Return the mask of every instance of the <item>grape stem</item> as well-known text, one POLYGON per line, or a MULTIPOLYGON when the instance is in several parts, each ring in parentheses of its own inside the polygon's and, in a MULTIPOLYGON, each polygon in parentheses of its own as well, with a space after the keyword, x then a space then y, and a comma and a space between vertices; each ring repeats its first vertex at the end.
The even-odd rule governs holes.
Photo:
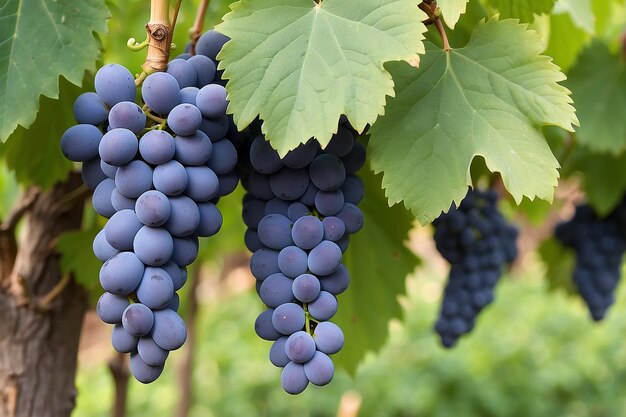
POLYGON ((203 30, 203 24, 204 20, 210 1, 211 0, 202 0, 199 5, 194 23, 194 24, 190 30, 191 48, 191 54, 195 56, 196 50, 195 52, 196 45, 198 40, 202 34, 203 30))
POLYGON ((450 51, 451 47, 444 27, 441 21, 440 16, 441 12, 437 5, 437 2, 434 0, 423 0, 418 7, 422 10, 428 15, 428 19, 422 23, 427 24, 434 24, 442 40, 443 44, 443 49, 446 51, 450 51))
MULTIPOLYGON (((148 48, 146 60, 142 65, 143 73, 138 77, 139 85, 143 79, 144 72, 147 76, 152 73, 166 70, 170 52, 172 35, 175 26, 170 24, 169 13, 170 0, 151 0, 151 11, 150 20, 146 25, 146 29, 148 36, 148 48)), ((180 0, 177 5, 180 6, 180 0)))
POLYGON ((303 308, 305 312, 305 329, 308 334, 311 334, 311 328, 310 321, 311 323, 311 318, 310 314, 308 310, 308 306, 305 302, 303 305, 303 308))

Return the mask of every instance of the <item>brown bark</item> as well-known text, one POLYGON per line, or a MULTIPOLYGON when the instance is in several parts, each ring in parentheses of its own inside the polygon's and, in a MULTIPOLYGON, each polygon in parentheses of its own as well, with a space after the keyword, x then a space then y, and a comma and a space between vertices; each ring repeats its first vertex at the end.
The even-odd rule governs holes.
POLYGON ((59 257, 54 251, 54 242, 62 232, 80 228, 84 199, 80 198, 68 199, 64 197, 81 186, 80 176, 72 175, 68 181, 60 184, 48 192, 29 190, 15 207, 26 206, 20 215, 24 220, 18 245, 11 244, 15 226, 0 229, 0 270, 3 274, 0 278, 0 417, 68 417, 75 406, 76 390, 74 384, 77 361, 77 353, 82 320, 87 307, 87 293, 68 276, 63 277, 59 269, 59 257), (24 205, 25 198, 32 198, 31 203, 24 205))

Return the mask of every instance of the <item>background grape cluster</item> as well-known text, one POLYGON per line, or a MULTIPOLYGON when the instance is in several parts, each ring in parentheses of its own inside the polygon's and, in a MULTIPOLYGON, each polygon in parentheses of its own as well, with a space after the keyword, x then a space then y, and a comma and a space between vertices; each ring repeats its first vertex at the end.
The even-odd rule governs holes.
POLYGON ((361 211, 357 206, 364 194, 364 185, 356 173, 365 163, 365 147, 356 140, 356 133, 343 118, 336 133, 324 151, 313 139, 280 158, 261 134, 258 123, 253 125, 247 135, 247 141, 240 154, 242 183, 247 191, 244 197, 242 217, 248 228, 244 239, 248 249, 254 253, 250 262, 251 271, 257 280, 256 287, 260 298, 268 308, 258 316, 254 328, 260 337, 273 342, 270 352, 270 360, 275 366, 283 368, 281 382, 285 391, 294 395, 302 392, 309 384, 324 385, 330 382, 334 374, 334 365, 329 356, 339 351, 343 345, 343 333, 337 325, 329 321, 337 311, 338 304, 336 296, 347 289, 350 279, 349 274, 342 262, 342 254, 348 248, 349 236, 362 228, 364 219, 361 211))
POLYGON ((435 231, 434 236, 437 248, 444 258, 451 264, 451 268, 443 299, 439 317, 434 328, 440 336, 442 344, 446 347, 452 347, 460 336, 471 331, 474 327, 476 318, 480 311, 494 299, 494 288, 500 277, 504 266, 514 261, 517 256, 516 242, 518 231, 514 226, 508 225, 496 206, 498 195, 493 191, 470 190, 457 209, 454 204, 449 211, 434 221, 435 231))
POLYGON ((608 309, 615 301, 614 292, 620 277, 620 268, 623 255, 626 250, 626 235, 625 230, 626 206, 623 202, 614 211, 604 218, 599 217, 588 204, 577 205, 574 217, 570 220, 559 224, 555 230, 555 235, 558 240, 575 251, 576 257, 576 264, 573 278, 576 288, 586 303, 593 319, 598 321, 604 318, 608 309))
POLYGON ((186 268, 198 255, 198 237, 215 235, 221 227, 223 217, 215 205, 220 197, 231 193, 238 184, 236 147, 226 138, 230 122, 226 115, 227 94, 216 68, 215 57, 227 38, 210 30, 200 38, 196 55, 170 61, 166 72, 158 72, 147 76, 141 86, 141 100, 136 103, 135 77, 125 68, 116 64, 105 65, 96 73, 95 92, 84 93, 76 100, 73 111, 78 124, 68 129, 61 139, 61 149, 69 160, 81 162, 84 182, 93 192, 92 202, 97 213, 109 219, 103 230, 98 233, 93 244, 94 254, 104 263, 100 272, 100 282, 105 292, 98 301, 97 312, 102 321, 113 324, 112 343, 116 351, 131 354, 131 371, 138 380, 145 383, 153 382, 161 373, 169 351, 180 348, 186 339, 185 323, 178 314, 179 298, 176 292, 184 285, 187 275, 186 268))

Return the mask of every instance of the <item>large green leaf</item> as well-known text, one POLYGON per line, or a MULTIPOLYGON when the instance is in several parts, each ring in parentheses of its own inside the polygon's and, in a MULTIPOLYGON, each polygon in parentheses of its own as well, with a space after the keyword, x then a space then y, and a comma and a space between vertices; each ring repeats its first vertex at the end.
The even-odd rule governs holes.
POLYGON ((413 211, 422 224, 428 223, 449 207, 452 201, 460 202, 471 184, 469 172, 472 161, 478 155, 483 156, 489 170, 500 172, 507 189, 519 204, 523 196, 551 200, 558 176, 558 165, 538 127, 544 124, 553 124, 570 130, 577 121, 567 89, 557 83, 565 78, 548 57, 539 55, 542 45, 538 35, 512 20, 499 21, 492 19, 478 25, 467 47, 446 52, 429 43, 419 70, 402 63, 388 65, 397 83, 397 98, 389 100, 385 115, 372 127, 369 148, 374 172, 384 172, 383 182, 390 205, 401 201, 413 211))
POLYGON ((488 2, 500 12, 500 18, 507 18, 512 17, 520 19, 523 22, 533 22, 534 18, 534 14, 539 14, 550 13, 556 0, 488 0, 488 2))
POLYGON ((581 54, 576 65, 571 69, 567 85, 572 91, 572 95, 576 104, 581 125, 577 132, 577 140, 595 151, 618 154, 626 150, 626 119, 623 114, 626 104, 626 67, 622 59, 610 53, 606 45, 600 41, 596 41, 581 54))
POLYGON ((336 130, 340 115, 345 114, 356 129, 361 131, 384 111, 385 96, 394 94, 392 77, 382 66, 387 61, 404 60, 416 63, 419 58, 418 53, 423 52, 424 13, 419 10, 414 0, 323 0, 317 4, 310 0, 270 0, 264 1, 242 0, 232 5, 232 10, 217 29, 232 38, 222 50, 220 67, 225 69, 224 77, 228 79, 229 107, 239 128, 244 128, 259 115, 264 121, 263 130, 271 144, 281 155, 314 137, 325 147, 336 130))
POLYGON ((108 13, 103 0, 5 0, 0 3, 0 140, 4 141, 18 125, 29 126, 35 119, 40 95, 54 98, 58 96, 60 74, 74 84, 80 84, 85 69, 93 69, 99 53, 99 44, 93 35, 94 31, 105 32, 108 13))
POLYGON ((564 13, 550 15, 550 28, 548 45, 546 49, 545 54, 553 58, 555 64, 559 66, 564 71, 568 71, 575 63, 579 55, 591 39, 591 37, 585 30, 578 27, 574 22, 570 14, 564 13))
POLYGON ((437 3, 441 10, 442 15, 446 24, 451 28, 454 28, 460 17, 464 13, 465 13, 468 0, 439 0, 437 3))
POLYGON ((74 280, 89 289, 95 289, 99 287, 98 275, 102 263, 93 255, 92 248, 93 240, 100 229, 94 220, 92 227, 85 230, 80 230, 65 232, 60 236, 55 247, 56 251, 61 254, 60 263, 60 268, 63 273, 73 274, 74 280))
POLYGON ((366 184, 366 196, 360 206, 365 215, 365 226, 361 231, 351 237, 350 246, 344 257, 344 261, 351 274, 351 283, 347 291, 339 296, 339 309, 337 320, 345 335, 345 346, 337 356, 337 364, 353 373, 367 351, 380 349, 386 339, 389 320, 401 316, 401 309, 397 299, 398 295, 404 293, 406 276, 413 271, 419 260, 405 247, 404 243, 412 226, 412 215, 401 206, 389 208, 380 186, 380 178, 374 176, 369 170, 365 169, 360 172, 366 184))
MULTIPOLYGON (((74 165, 64 157, 60 150, 60 139, 64 131, 75 122, 72 111, 72 104, 76 97, 84 90, 61 78, 59 99, 40 97, 40 110, 34 123, 28 128, 18 127, 4 144, 0 144, 0 154, 9 169, 14 172, 17 179, 20 183, 27 185, 35 184, 43 188, 47 188, 64 179, 74 165)), ((91 76, 86 76, 83 84, 89 86, 93 85, 91 76)))

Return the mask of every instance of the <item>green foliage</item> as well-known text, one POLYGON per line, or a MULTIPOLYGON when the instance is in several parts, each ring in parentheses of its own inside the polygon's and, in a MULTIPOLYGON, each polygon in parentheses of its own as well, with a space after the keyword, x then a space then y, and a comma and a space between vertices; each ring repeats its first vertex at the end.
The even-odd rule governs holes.
POLYGON ((623 116, 623 110, 626 106, 626 69, 623 60, 610 53, 606 45, 596 40, 592 45, 583 52, 577 63, 570 71, 567 86, 572 90, 572 94, 577 106, 578 113, 581 123, 576 136, 578 141, 592 150, 598 152, 611 152, 617 155, 626 149, 626 120, 623 116))
POLYGON ((549 238, 542 243, 537 251, 545 265, 546 271, 546 278, 549 290, 563 289, 572 295, 576 293, 573 281, 573 276, 575 265, 575 255, 573 251, 565 247, 554 238, 549 238))
POLYGON ((534 18, 534 14, 539 14, 550 13, 555 3, 555 0, 488 0, 488 3, 499 11, 501 18, 518 18, 522 22, 533 22, 534 18))
POLYGON ((595 30, 594 25, 594 15, 591 0, 558 0, 555 5, 553 12, 553 14, 557 14, 566 13, 570 15, 576 27, 583 29, 589 34, 593 34, 595 30))
POLYGON ((507 189, 518 203, 525 196, 551 200, 558 175, 558 164, 537 127, 544 124, 553 124, 569 130, 577 123, 568 90, 557 83, 565 78, 546 56, 539 56, 542 46, 538 35, 512 20, 499 21, 492 19, 478 25, 466 48, 444 51, 429 43, 419 71, 403 63, 390 64, 389 68, 397 84, 397 97, 389 101, 385 114, 371 130, 370 155, 374 172, 384 172, 383 184, 391 205, 403 201, 423 225, 429 223, 454 201, 458 203, 464 197, 471 182, 468 170, 475 156, 484 156, 488 169, 500 172, 507 189))
POLYGON ((351 237, 349 250, 345 253, 343 261, 350 271, 351 281, 349 289, 339 297, 339 310, 336 320, 345 334, 345 346, 337 356, 337 364, 352 374, 355 370, 367 351, 376 351, 382 346, 387 336, 387 324, 390 319, 400 317, 401 311, 397 297, 404 292, 406 276, 413 271, 418 262, 417 258, 405 247, 404 243, 412 226, 412 215, 399 205, 390 208, 381 189, 381 179, 375 176, 366 168, 360 173, 366 184, 366 196, 360 205, 366 219, 364 229, 351 237))
POLYGON ((466 7, 469 0, 439 0, 437 3, 441 10, 442 15, 446 24, 453 30, 460 17, 466 11, 466 7))
POLYGON ((18 127, 4 144, 0 145, 0 154, 9 169, 14 172, 17 179, 20 183, 27 185, 36 185, 47 189, 65 178, 74 165, 64 157, 60 150, 60 139, 64 131, 70 126, 75 123, 72 110, 72 105, 77 96, 93 85, 91 77, 87 76, 84 80, 82 89, 61 78, 59 99, 55 99, 44 97, 40 98, 40 108, 35 121, 29 128, 18 127))
POLYGON ((317 4, 309 0, 276 0, 262 1, 242 0, 234 4, 217 29, 231 37, 220 54, 220 68, 225 68, 224 76, 228 79, 229 107, 239 128, 244 128, 259 115, 264 122, 263 131, 272 145, 281 155, 314 137, 325 147, 335 132, 340 115, 345 114, 356 130, 361 131, 382 113, 386 95, 393 95, 394 82, 382 64, 395 60, 419 61, 418 53, 423 52, 422 36, 424 15, 411 0, 395 0, 383 2, 372 0, 326 0, 317 4))
POLYGON ((4 141, 18 125, 29 126, 35 119, 40 95, 53 98, 58 97, 59 87, 59 76, 63 76, 72 83, 77 84, 81 82, 85 69, 92 69, 99 54, 99 45, 92 32, 105 32, 108 13, 103 0, 59 0, 55 1, 37 0, 8 0, 3 2, 0 12, 2 19, 0 30, 0 140, 4 141))
POLYGON ((88 289, 92 290, 99 289, 94 292, 100 293, 98 277, 101 263, 94 255, 92 249, 93 240, 100 228, 94 218, 92 226, 83 230, 79 230, 66 232, 59 236, 55 249, 61 256, 60 261, 60 266, 62 273, 72 274, 74 279, 79 283, 88 289))
POLYGON ((548 45, 546 49, 545 54, 553 58, 555 64, 559 66, 564 71, 568 71, 575 62, 581 52, 591 39, 590 35, 582 29, 576 26, 570 14, 565 13, 555 14, 550 16, 550 28, 548 45))

